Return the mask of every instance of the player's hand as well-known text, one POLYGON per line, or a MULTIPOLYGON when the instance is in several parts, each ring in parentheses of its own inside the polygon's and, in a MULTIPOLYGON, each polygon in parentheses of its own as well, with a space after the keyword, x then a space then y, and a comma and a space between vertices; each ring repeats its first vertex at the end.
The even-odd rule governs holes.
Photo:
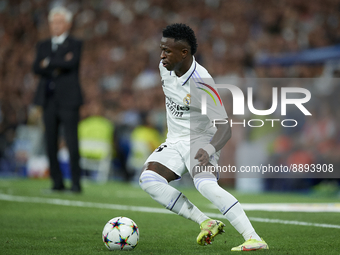
POLYGON ((200 162, 199 165, 204 166, 208 164, 209 162, 209 156, 208 154, 204 149, 200 148, 196 154, 195 159, 196 159, 200 162))

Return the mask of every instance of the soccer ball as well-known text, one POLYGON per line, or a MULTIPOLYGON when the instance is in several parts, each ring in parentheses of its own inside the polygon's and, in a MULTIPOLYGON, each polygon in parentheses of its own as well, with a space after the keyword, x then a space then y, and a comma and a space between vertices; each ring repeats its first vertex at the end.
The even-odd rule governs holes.
POLYGON ((103 229, 102 236, 103 241, 106 247, 110 250, 132 250, 137 246, 139 238, 139 231, 138 227, 134 221, 126 217, 115 217, 107 222, 103 229))

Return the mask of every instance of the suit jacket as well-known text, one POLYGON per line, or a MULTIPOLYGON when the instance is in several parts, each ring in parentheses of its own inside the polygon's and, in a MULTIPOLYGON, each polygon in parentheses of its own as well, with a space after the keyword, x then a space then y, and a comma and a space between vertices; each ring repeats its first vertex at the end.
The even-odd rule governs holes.
POLYGON ((70 108, 74 108, 78 107, 82 104, 83 100, 81 89, 79 82, 79 67, 81 55, 82 41, 76 39, 70 36, 68 36, 63 43, 59 46, 57 50, 53 52, 52 47, 51 39, 41 41, 37 44, 36 53, 36 58, 33 65, 34 74, 35 73, 41 76, 39 82, 34 99, 34 103, 37 105, 45 106, 49 97, 53 96, 59 106, 70 108), (49 65, 45 68, 40 68, 40 62, 47 57, 50 59, 49 65), (68 53, 72 53, 72 59, 66 61, 65 57, 68 53))

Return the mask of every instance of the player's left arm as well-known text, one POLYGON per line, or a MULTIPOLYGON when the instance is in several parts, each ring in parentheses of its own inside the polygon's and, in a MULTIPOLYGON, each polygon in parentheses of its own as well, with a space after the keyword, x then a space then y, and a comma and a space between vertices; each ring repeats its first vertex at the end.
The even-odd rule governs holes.
POLYGON ((221 150, 225 145, 231 137, 231 129, 228 121, 226 124, 216 124, 217 130, 210 143, 205 146, 202 148, 200 148, 196 154, 195 158, 196 160, 197 158, 200 163, 199 165, 206 165, 209 163, 209 159, 210 155, 211 155, 217 151, 221 150))

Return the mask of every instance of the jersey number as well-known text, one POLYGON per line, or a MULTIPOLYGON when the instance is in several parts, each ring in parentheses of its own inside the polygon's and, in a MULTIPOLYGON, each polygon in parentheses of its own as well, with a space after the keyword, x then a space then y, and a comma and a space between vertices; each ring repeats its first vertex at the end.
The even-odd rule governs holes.
POLYGON ((159 152, 162 151, 166 146, 167 148, 167 145, 162 145, 158 147, 155 151, 155 152, 159 152))

